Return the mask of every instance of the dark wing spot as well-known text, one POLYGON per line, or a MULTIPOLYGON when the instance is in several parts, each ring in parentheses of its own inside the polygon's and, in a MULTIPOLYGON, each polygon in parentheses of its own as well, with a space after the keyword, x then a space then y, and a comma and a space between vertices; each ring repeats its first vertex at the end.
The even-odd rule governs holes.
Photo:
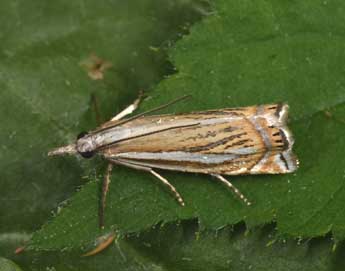
POLYGON ((225 147, 225 149, 226 149, 236 146, 240 146, 252 140, 246 139, 244 140, 240 140, 225 147))
POLYGON ((219 140, 202 146, 197 146, 183 149, 185 150, 183 151, 196 152, 202 151, 206 150, 209 150, 216 147, 220 145, 222 145, 236 138, 240 138, 242 135, 246 135, 247 133, 245 132, 243 132, 241 133, 227 137, 224 138, 219 140))
POLYGON ((225 128, 224 127, 223 132, 232 132, 240 128, 232 126, 230 126, 225 128))
POLYGON ((279 130, 282 140, 284 147, 284 149, 288 149, 290 146, 290 144, 287 137, 282 129, 279 129, 279 130))
POLYGON ((289 170, 289 166, 287 161, 283 155, 284 154, 280 153, 280 158, 283 162, 287 170, 289 170))
POLYGON ((275 114, 279 119, 280 113, 283 107, 283 103, 279 103, 277 106, 277 108, 275 114))

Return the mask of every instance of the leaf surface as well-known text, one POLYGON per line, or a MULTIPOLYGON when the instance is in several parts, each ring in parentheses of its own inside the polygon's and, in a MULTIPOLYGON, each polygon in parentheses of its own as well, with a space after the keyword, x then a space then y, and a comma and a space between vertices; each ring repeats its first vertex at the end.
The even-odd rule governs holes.
POLYGON ((332 252, 332 241, 328 238, 317 239, 310 241, 277 240, 274 229, 271 225, 248 232, 243 225, 238 225, 234 228, 227 227, 218 231, 207 230, 202 232, 198 232, 198 222, 194 221, 185 221, 178 225, 173 224, 160 225, 154 229, 122 239, 95 257, 81 257, 77 253, 65 252, 30 252, 25 256, 35 255, 37 260, 28 264, 31 271, 51 269, 68 271, 73 270, 108 270, 116 267, 116 270, 158 270, 167 271, 180 270, 184 271, 193 270, 263 270, 267 271, 276 270, 288 271, 297 270, 317 270, 322 271, 335 270, 344 270, 344 260, 340 251, 332 252))

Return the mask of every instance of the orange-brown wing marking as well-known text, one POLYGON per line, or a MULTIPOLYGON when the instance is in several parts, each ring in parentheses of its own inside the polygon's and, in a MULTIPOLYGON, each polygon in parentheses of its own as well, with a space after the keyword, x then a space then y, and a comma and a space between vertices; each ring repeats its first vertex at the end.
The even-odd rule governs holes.
POLYGON ((108 160, 123 160, 127 163, 180 171, 225 174, 231 175, 244 174, 278 173, 293 171, 296 167, 297 162, 291 152, 293 142, 292 137, 285 124, 287 109, 287 105, 268 105, 262 106, 193 113, 185 115, 169 115, 145 117, 124 125, 126 129, 137 129, 141 134, 137 137, 116 142, 110 146, 101 151, 108 160), (161 127, 169 127, 169 125, 176 125, 171 129, 165 130, 161 127), (194 123, 194 125, 184 126, 188 123, 194 123), (153 133, 144 133, 153 129, 153 133))

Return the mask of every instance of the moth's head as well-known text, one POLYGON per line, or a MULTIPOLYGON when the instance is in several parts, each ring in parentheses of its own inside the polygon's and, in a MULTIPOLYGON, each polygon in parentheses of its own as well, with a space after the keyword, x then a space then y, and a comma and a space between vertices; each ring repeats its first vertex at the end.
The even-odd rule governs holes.
POLYGON ((76 145, 77 152, 83 157, 86 158, 90 158, 94 156, 96 147, 92 139, 88 134, 87 132, 82 132, 78 135, 76 145))
POLYGON ((85 132, 83 132, 78 135, 76 143, 60 147, 52 150, 53 151, 48 152, 48 156, 52 156, 70 154, 74 154, 78 153, 84 158, 91 158, 95 154, 95 150, 96 148, 91 137, 85 132))

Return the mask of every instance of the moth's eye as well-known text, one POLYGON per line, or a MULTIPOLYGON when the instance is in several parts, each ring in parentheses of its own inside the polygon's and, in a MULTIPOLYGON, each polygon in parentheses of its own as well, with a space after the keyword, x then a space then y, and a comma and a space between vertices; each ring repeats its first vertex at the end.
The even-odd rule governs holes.
POLYGON ((93 157, 93 155, 96 153, 92 151, 87 151, 85 152, 79 152, 79 154, 84 158, 88 158, 86 159, 93 157))
POLYGON ((77 137, 77 140, 83 137, 88 134, 87 132, 83 131, 84 132, 80 132, 77 137))

